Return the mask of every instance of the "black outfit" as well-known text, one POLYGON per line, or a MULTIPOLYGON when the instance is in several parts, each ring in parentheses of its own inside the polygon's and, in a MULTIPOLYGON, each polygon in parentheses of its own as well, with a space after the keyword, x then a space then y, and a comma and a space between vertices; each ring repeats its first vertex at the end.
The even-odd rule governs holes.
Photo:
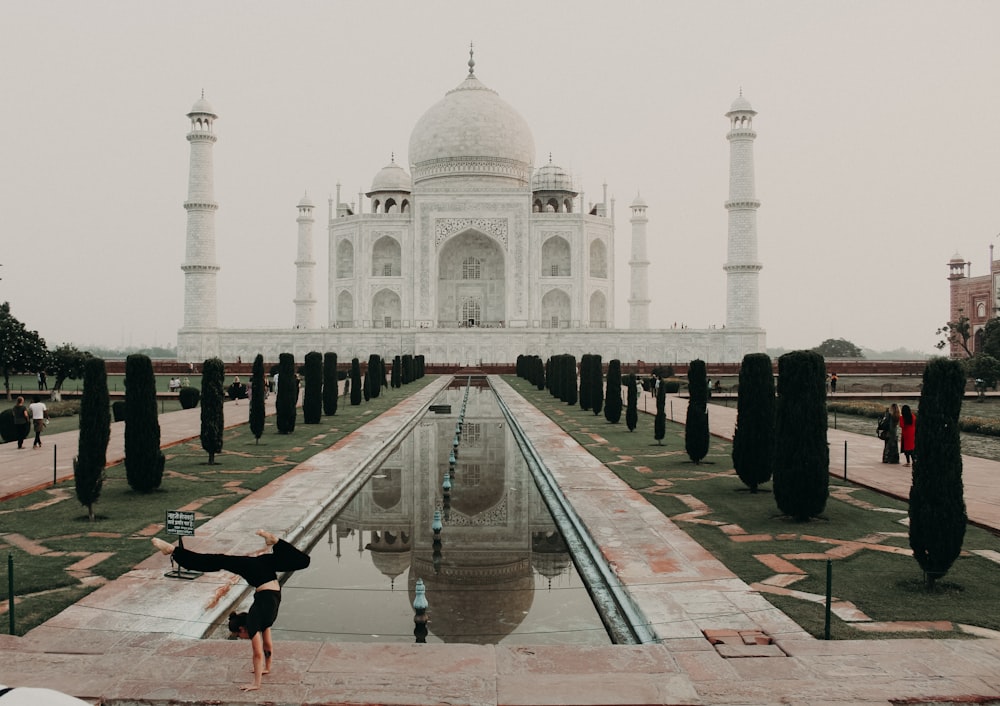
POLYGON ((17 448, 23 448, 23 443, 29 431, 29 420, 30 416, 26 407, 22 405, 15 405, 12 410, 12 414, 14 421, 17 444, 17 448))
MULTIPOLYGON (((176 563, 186 569, 205 572, 224 570, 238 575, 255 588, 277 579, 277 573, 308 568, 310 561, 309 556, 283 540, 278 540, 270 553, 254 556, 237 556, 222 554, 200 554, 178 545, 171 556, 176 563)), ((250 638, 272 626, 276 619, 281 598, 280 590, 255 591, 253 603, 247 614, 247 631, 250 638)))

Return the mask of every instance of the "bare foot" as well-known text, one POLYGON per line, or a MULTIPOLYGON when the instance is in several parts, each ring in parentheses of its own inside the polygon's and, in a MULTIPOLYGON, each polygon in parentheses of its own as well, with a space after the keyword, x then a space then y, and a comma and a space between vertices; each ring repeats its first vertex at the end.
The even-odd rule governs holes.
POLYGON ((155 537, 151 539, 151 541, 155 548, 163 554, 168 556, 172 554, 174 550, 174 546, 163 540, 155 537))
POLYGON ((259 690, 259 686, 255 684, 249 684, 251 685, 246 685, 239 687, 243 691, 250 691, 259 690))
POLYGON ((278 539, 275 535, 262 529, 257 529, 256 534, 264 539, 265 543, 269 546, 271 546, 277 543, 278 539))

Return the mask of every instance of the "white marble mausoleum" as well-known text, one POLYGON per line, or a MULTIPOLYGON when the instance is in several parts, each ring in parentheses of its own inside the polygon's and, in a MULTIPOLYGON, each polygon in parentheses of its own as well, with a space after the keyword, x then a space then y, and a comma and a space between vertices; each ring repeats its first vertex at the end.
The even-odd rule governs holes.
POLYGON ((189 192, 187 202, 184 323, 178 334, 178 360, 199 362, 209 357, 250 360, 259 352, 270 362, 289 351, 299 360, 309 351, 336 352, 342 361, 375 353, 388 357, 403 353, 424 354, 427 364, 513 363, 519 354, 600 353, 605 361, 677 363, 699 358, 708 362, 739 362, 746 353, 765 350, 765 333, 759 323, 756 201, 753 165, 753 109, 741 94, 727 114, 731 147, 728 245, 726 326, 702 330, 687 328, 649 329, 647 203, 638 195, 630 205, 631 242, 628 328, 617 328, 615 320, 615 203, 604 186, 600 201, 586 206, 569 173, 547 159, 537 168, 533 132, 518 112, 476 77, 471 52, 467 77, 425 112, 411 131, 407 169, 395 157, 376 174, 362 203, 342 203, 339 184, 327 207, 328 289, 321 298, 315 288, 314 205, 306 196, 297 205, 298 240, 294 316, 287 329, 222 328, 217 320, 216 277, 220 267, 215 255, 213 162, 215 112, 202 95, 191 110, 189 192), (320 299, 327 314, 321 319, 320 299))

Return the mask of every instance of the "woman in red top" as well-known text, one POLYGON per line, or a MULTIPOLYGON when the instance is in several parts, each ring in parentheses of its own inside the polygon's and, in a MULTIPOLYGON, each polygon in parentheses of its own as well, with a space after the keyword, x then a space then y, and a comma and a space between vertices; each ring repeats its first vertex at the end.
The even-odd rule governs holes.
POLYGON ((905 455, 906 461, 905 465, 910 467, 915 445, 915 438, 916 416, 911 410, 908 405, 903 405, 902 408, 899 422, 901 435, 901 452, 905 455))

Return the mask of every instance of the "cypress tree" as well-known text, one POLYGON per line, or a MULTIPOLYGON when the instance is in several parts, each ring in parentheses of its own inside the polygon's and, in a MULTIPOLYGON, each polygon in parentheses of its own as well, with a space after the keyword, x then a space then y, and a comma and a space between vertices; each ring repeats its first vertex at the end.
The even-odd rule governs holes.
POLYGON ((371 387, 372 383, 370 380, 372 371, 371 371, 370 367, 362 377, 362 384, 363 400, 367 403, 371 397, 371 387))
POLYGON ((665 387, 662 383, 657 387, 656 398, 656 413, 654 419, 654 437, 658 444, 662 446, 662 440, 665 435, 665 429, 666 419, 665 410, 666 392, 665 387))
POLYGON ((592 404, 591 400, 592 396, 591 390, 592 384, 592 368, 594 357, 592 354, 585 354, 581 357, 580 366, 579 399, 581 410, 587 411, 592 408, 592 404))
POLYGON ((575 406, 578 400, 578 395, 577 364, 575 356, 566 353, 563 363, 563 371, 562 390, 566 404, 575 406))
POLYGON ((215 454, 221 452, 223 447, 224 413, 224 386, 225 370, 223 361, 218 358, 212 358, 204 361, 202 370, 201 395, 201 417, 200 438, 202 447, 208 454, 208 465, 214 465, 215 454))
POLYGON ((145 493, 151 492, 160 486, 165 465, 165 458, 160 449, 160 428, 157 417, 156 384, 151 360, 145 354, 131 354, 126 359, 125 390, 125 425, 124 440, 126 475, 129 486, 138 492, 145 493))
POLYGON ((564 357, 561 355, 554 355, 549 358, 549 369, 547 372, 547 378, 550 394, 557 399, 562 400, 563 369, 564 357))
MULTIPOLYGON (((638 414, 637 410, 638 388, 636 375, 634 373, 627 376, 627 394, 626 423, 628 430, 631 432, 635 430, 637 424, 638 414)), ((664 419, 664 427, 665 425, 665 417, 664 419)))
POLYGON ((251 390, 249 414, 249 427, 258 444, 265 425, 265 398, 266 394, 264 376, 264 364, 262 354, 257 354, 252 367, 251 380, 251 390))
POLYGON ((827 441, 827 420, 825 382, 825 363, 822 356, 812 351, 793 351, 779 357, 776 407, 772 488, 778 508, 784 514, 800 522, 818 516, 824 511, 829 492, 829 449, 827 441))
POLYGON ((541 357, 536 355, 537 356, 533 356, 533 364, 534 374, 533 381, 537 389, 540 391, 546 389, 546 375, 545 364, 542 360, 541 357))
POLYGON ((616 359, 612 359, 609 363, 608 367, 606 396, 604 410, 605 417, 608 422, 614 424, 619 423, 621 417, 622 407, 622 396, 621 392, 622 384, 620 368, 620 360, 616 359))
POLYGON ((963 470, 958 422, 966 380, 961 361, 935 357, 925 368, 918 409, 912 481, 909 497, 909 543, 915 559, 923 570, 927 589, 933 588, 935 581, 945 575, 961 552, 967 521, 963 484, 963 470))
POLYGON ((766 353, 755 353, 744 356, 739 375, 737 422, 732 445, 732 457, 735 471, 742 482, 749 487, 751 493, 756 493, 759 485, 768 482, 771 478, 775 422, 775 386, 771 359, 766 353))
POLYGON ((394 388, 398 388, 402 386, 401 373, 401 356, 396 355, 393 360, 393 365, 391 373, 391 386, 394 388))
POLYGON ((84 388, 80 406, 78 452, 73 461, 75 489, 77 500, 87 508, 89 521, 94 522, 94 505, 99 499, 105 477, 106 453, 110 435, 110 406, 105 361, 97 357, 87 359, 84 364, 83 381, 84 388))
POLYGON ((603 384, 604 382, 602 358, 600 354, 593 354, 592 358, 590 374, 590 395, 591 393, 590 405, 595 416, 599 416, 603 410, 604 404, 604 395, 603 384))
POLYGON ((332 352, 328 352, 324 354, 323 363, 323 414, 327 416, 332 416, 336 414, 339 395, 339 386, 337 368, 337 354, 332 352))
POLYGON ((379 397, 381 390, 381 382, 384 378, 380 355, 375 354, 371 354, 368 363, 368 377, 371 378, 369 382, 369 389, 370 397, 374 399, 379 397))
POLYGON ((403 385, 408 384, 414 379, 412 376, 413 372, 412 359, 412 354, 403 354, 401 361, 402 365, 401 372, 401 381, 403 385))
POLYGON ((360 363, 358 358, 353 358, 351 363, 350 380, 350 402, 353 407, 361 404, 363 394, 360 367, 360 363))
POLYGON ((279 358, 278 381, 276 393, 276 427, 279 434, 287 434, 294 431, 297 418, 298 386, 296 379, 294 357, 292 353, 280 353, 279 358))
POLYGON ((322 417, 322 404, 323 358, 322 354, 316 351, 311 351, 304 356, 304 382, 305 388, 302 407, 303 411, 303 423, 308 424, 319 424, 322 417))
MULTIPOLYGON (((706 367, 704 361, 696 359, 689 364, 688 373, 689 399, 686 417, 685 438, 685 449, 691 461, 698 465, 708 453, 710 435, 707 405, 708 396, 706 367)), ((661 381, 660 388, 666 387, 661 381)))

